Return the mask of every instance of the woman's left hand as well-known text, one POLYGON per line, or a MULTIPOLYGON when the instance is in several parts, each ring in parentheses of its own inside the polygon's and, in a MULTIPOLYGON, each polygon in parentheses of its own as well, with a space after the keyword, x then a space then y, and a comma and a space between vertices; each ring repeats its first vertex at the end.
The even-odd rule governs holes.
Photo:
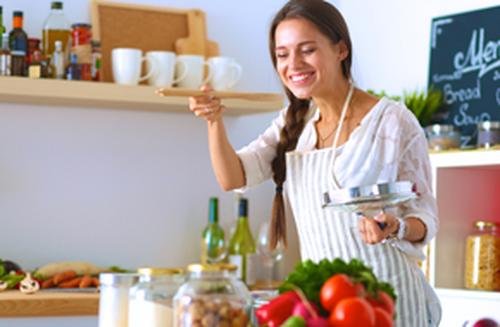
POLYGON ((365 243, 370 244, 376 244, 386 239, 391 235, 393 235, 398 232, 399 226, 399 221, 393 215, 386 213, 381 213, 373 218, 361 217, 358 221, 358 225, 361 237, 365 243), (379 226, 379 223, 383 223, 385 225, 383 229, 379 226))

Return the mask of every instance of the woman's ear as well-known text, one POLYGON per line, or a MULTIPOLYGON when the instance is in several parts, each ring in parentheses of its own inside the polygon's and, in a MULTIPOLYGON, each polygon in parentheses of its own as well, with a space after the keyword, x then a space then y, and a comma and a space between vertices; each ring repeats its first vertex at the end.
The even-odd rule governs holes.
POLYGON ((340 40, 337 44, 336 46, 338 47, 338 56, 340 61, 343 61, 349 55, 349 51, 346 44, 345 44, 344 40, 340 40))

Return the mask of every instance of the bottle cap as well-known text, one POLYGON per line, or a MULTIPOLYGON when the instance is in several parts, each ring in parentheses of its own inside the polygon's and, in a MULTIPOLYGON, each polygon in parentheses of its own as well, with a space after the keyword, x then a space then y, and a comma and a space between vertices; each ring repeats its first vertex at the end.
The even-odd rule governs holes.
POLYGON ((498 227, 498 224, 494 222, 489 221, 485 221, 479 220, 481 221, 476 221, 474 224, 475 227, 479 228, 483 228, 488 227, 488 228, 493 227, 498 227))
POLYGON ((187 268, 189 272, 210 272, 229 271, 235 271, 237 270, 237 266, 232 264, 224 263, 219 263, 217 264, 190 264, 187 268))
POLYGON ((53 1, 51 4, 51 9, 63 9, 63 3, 60 1, 53 1))
POLYGON ((23 12, 21 11, 14 11, 13 14, 14 17, 21 17, 22 19, 23 15, 23 12))
POLYGON ((248 217, 248 200, 245 198, 240 198, 239 203, 239 217, 248 217))

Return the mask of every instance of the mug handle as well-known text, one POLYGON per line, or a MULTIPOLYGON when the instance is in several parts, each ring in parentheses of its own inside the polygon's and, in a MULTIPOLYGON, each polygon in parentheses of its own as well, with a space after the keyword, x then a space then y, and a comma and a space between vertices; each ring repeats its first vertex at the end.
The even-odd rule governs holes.
MULTIPOLYGON (((175 66, 180 65, 182 66, 181 72, 182 70, 182 72, 179 77, 175 78, 172 82, 172 84, 176 84, 178 83, 186 77, 188 72, 188 68, 187 64, 183 61, 176 59, 175 64, 175 66)), ((174 73, 175 71, 176 70, 174 66, 174 73)))
POLYGON ((139 78, 139 82, 143 81, 147 79, 153 75, 157 70, 159 66, 159 64, 155 57, 142 57, 141 60, 141 64, 145 61, 150 61, 150 68, 146 75, 143 76, 139 78))
POLYGON ((231 83, 230 81, 226 87, 229 89, 233 88, 236 83, 240 80, 243 72, 243 69, 241 65, 235 62, 231 63, 230 67, 233 73, 231 83))
POLYGON ((202 80, 202 85, 209 83, 212 78, 213 74, 213 69, 211 64, 207 62, 204 62, 204 67, 205 65, 208 69, 208 73, 206 78, 202 80))

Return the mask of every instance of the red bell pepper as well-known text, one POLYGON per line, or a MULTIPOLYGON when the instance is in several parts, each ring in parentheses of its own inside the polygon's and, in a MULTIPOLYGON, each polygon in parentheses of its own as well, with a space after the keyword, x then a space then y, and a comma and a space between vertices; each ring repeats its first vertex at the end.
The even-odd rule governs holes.
POLYGON ((267 325, 270 327, 278 327, 290 317, 296 304, 302 300, 300 298, 295 291, 288 291, 275 298, 267 304, 263 305, 257 309, 255 313, 258 321, 259 325, 267 325))

